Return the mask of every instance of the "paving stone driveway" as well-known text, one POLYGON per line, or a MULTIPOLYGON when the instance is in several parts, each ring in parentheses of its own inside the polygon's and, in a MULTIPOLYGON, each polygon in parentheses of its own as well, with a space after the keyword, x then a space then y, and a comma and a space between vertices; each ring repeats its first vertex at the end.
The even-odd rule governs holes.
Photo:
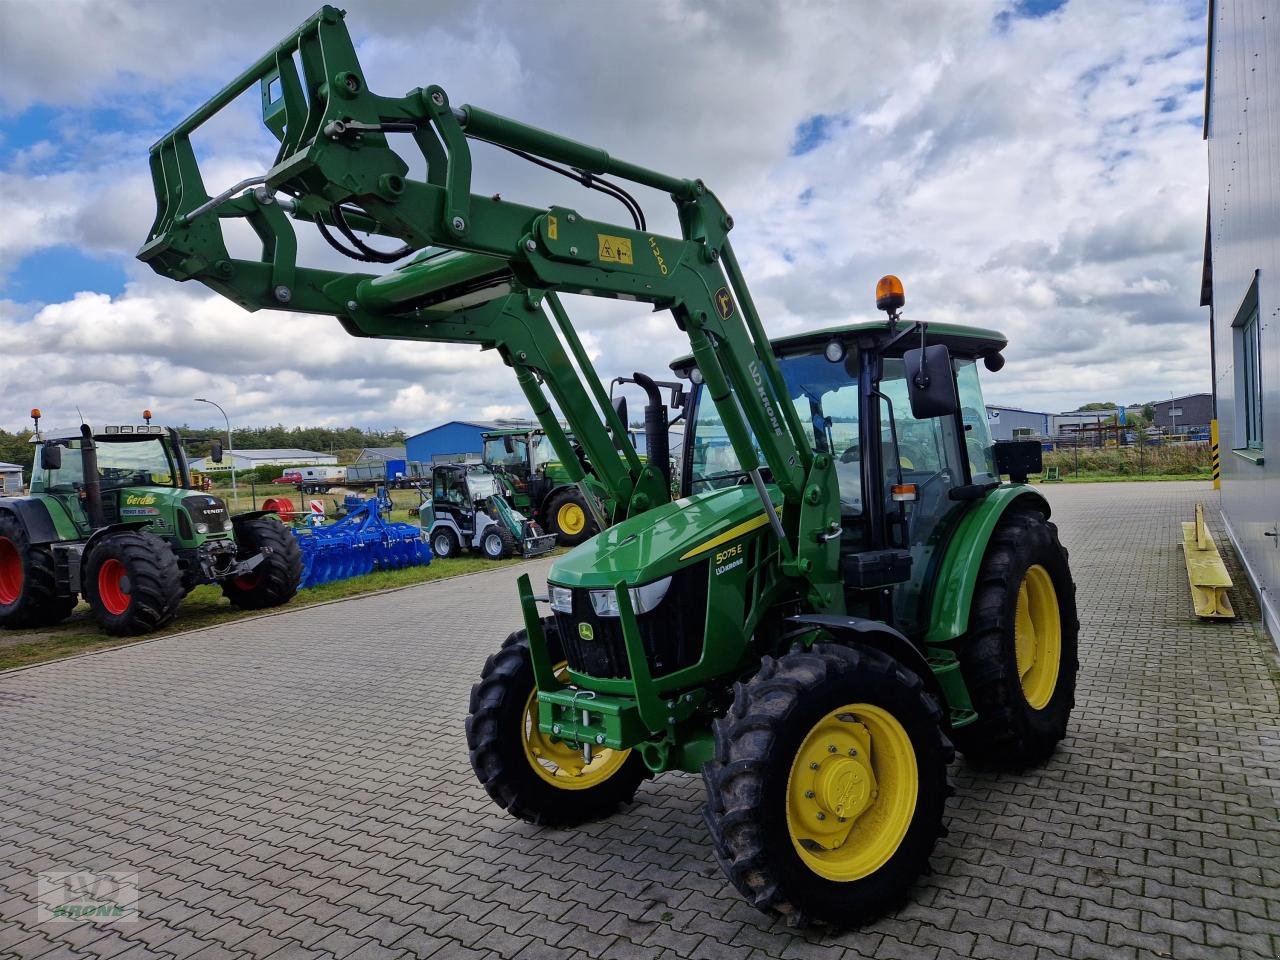
POLYGON ((487 654, 515 624, 512 569, 217 628, 0 676, 0 955, 28 957, 513 957, 884 957, 1259 958, 1280 955, 1280 752, 1274 648, 1249 622, 1202 624, 1191 617, 1176 525, 1198 497, 1213 502, 1206 483, 1061 486, 1049 490, 1079 584, 1083 645, 1079 702, 1066 748, 1044 769, 1021 777, 974 774, 959 764, 948 837, 910 907, 868 929, 834 936, 786 930, 748 908, 720 876, 700 821, 701 782, 673 773, 645 785, 630 811, 574 832, 539 830, 498 815, 470 773, 462 730, 468 689, 487 654), (134 870, 139 874, 141 919, 133 924, 35 923, 35 873, 50 870, 134 870))

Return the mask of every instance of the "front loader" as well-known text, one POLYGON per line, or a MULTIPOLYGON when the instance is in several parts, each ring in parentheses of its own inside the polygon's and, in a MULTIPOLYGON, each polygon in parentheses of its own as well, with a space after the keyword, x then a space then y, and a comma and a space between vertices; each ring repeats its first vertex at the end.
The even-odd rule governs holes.
POLYGON ((388 98, 370 91, 339 10, 325 6, 151 149, 158 215, 139 257, 168 278, 200 281, 244 306, 332 315, 354 336, 471 343, 496 350, 513 372, 572 480, 581 486, 601 532, 553 562, 545 589, 520 578, 521 629, 490 657, 471 695, 467 734, 474 771, 496 804, 531 823, 569 826, 612 814, 648 778, 674 769, 702 774, 708 787, 705 815, 718 862, 752 904, 793 922, 860 923, 902 903, 940 835, 953 742, 977 763, 1021 767, 1045 760, 1065 734, 1077 670, 1074 585, 1045 500, 1024 482, 1039 452, 990 443, 976 365, 1000 369, 1005 338, 992 331, 903 320, 901 284, 887 276, 877 292, 887 319, 770 341, 728 239, 734 221, 703 181, 671 177, 472 105, 455 106, 439 85, 388 98), (593 370, 560 296, 578 293, 638 302, 670 313, 691 351, 673 366, 692 384, 679 498, 672 501, 664 470, 640 460, 593 370), (563 204, 535 208, 471 191, 471 146, 484 141, 620 200, 629 223, 596 221, 563 204), (257 91, 280 149, 263 175, 209 195, 188 136, 245 91, 257 91), (355 259, 395 264, 388 273, 345 272, 298 265, 294 223, 304 223, 355 259), (651 232, 629 185, 665 192, 677 207, 679 235, 651 232), (233 258, 222 239, 222 219, 244 218, 263 241, 259 260, 233 258), (553 399, 598 476, 592 487, 549 402, 553 399), (426 171, 418 178, 387 138, 408 133, 426 171))

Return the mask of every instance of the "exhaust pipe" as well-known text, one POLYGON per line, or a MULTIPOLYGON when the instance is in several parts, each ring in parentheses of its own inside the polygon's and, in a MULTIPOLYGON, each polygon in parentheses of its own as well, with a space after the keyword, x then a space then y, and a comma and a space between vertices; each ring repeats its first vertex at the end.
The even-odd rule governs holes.
POLYGON ((96 453, 96 448, 90 426, 82 423, 81 428, 82 443, 81 448, 86 512, 91 528, 99 529, 105 526, 101 490, 96 453))
POLYGON ((644 390, 648 398, 645 408, 645 425, 646 445, 649 464, 659 471, 667 487, 671 485, 668 421, 667 411, 658 386, 652 378, 640 372, 635 372, 632 377, 633 381, 644 390))

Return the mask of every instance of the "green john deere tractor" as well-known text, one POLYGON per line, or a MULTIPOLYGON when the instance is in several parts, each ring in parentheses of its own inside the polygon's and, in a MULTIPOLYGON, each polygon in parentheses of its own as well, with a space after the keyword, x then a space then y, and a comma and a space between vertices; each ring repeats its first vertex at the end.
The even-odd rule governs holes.
MULTIPOLYGON (((588 475, 581 485, 573 480, 569 471, 557 459, 546 432, 540 428, 516 427, 483 432, 483 461, 499 477, 513 506, 535 520, 550 533, 554 534, 559 546, 576 546, 600 531, 592 515, 590 498, 598 498, 606 493, 595 479, 590 463, 583 454, 578 457, 588 475)), ((638 438, 633 430, 627 429, 627 442, 636 447, 638 438)), ((626 408, 622 405, 620 419, 626 423, 626 408)), ((575 454, 581 450, 575 443, 575 454)), ((573 445, 573 437, 569 433, 568 438, 573 445)))
POLYGON ((1071 574, 1045 500, 1023 481, 1039 462, 1038 445, 990 443, 976 368, 1000 369, 1005 339, 994 331, 904 320, 902 285, 886 276, 876 294, 886 318, 770 341, 728 238, 735 222, 703 181, 671 177, 472 105, 455 106, 437 85, 389 98, 370 91, 340 11, 325 6, 153 146, 150 159, 159 211, 139 257, 168 278, 198 280, 244 306, 335 316, 353 336, 468 343, 495 350, 512 370, 570 480, 581 485, 588 475, 551 404, 556 403, 599 484, 587 507, 601 532, 552 562, 545 589, 519 579, 523 625, 489 658, 471 695, 467 734, 473 768, 496 804, 530 823, 568 826, 613 814, 648 777, 679 769, 705 778, 707 828, 727 877, 757 907, 798 922, 860 923, 900 904, 927 864, 941 830, 953 743, 976 763, 1018 768, 1044 761, 1064 736, 1073 702, 1078 627, 1071 574), (560 294, 615 298, 669 311, 691 352, 674 366, 693 385, 684 432, 681 497, 672 498, 664 462, 642 461, 585 351, 560 294), (263 174, 211 195, 205 188, 189 135, 243 93, 256 89, 279 148, 263 174), (479 142, 529 160, 623 203, 626 223, 596 220, 567 205, 527 206, 471 190, 471 148, 479 142), (296 222, 356 260, 392 263, 388 273, 346 272, 297 264, 296 222), (650 231, 632 184, 665 193, 676 206, 677 234, 650 231), (223 224, 243 218, 264 242, 260 259, 237 259, 226 249, 223 224), (393 149, 388 134, 410 134, 424 178, 393 149))
POLYGON ((255 512, 231 517, 223 500, 195 490, 177 431, 148 423, 39 432, 37 411, 32 412, 37 421, 35 464, 29 496, 0 498, 0 627, 17 628, 48 626, 66 620, 82 594, 105 633, 133 636, 157 629, 173 620, 183 597, 199 584, 218 583, 232 604, 246 610, 285 604, 296 592, 301 573, 301 556, 296 540, 271 513, 255 512))

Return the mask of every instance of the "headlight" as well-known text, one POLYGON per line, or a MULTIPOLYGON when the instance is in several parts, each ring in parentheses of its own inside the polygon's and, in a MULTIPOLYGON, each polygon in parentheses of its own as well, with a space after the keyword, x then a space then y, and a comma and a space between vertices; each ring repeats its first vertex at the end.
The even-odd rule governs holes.
MULTIPOLYGON (((659 605, 669 588, 672 577, 668 577, 629 590, 631 604, 635 613, 640 614, 649 612, 659 605)), ((613 590, 590 591, 590 598, 596 614, 602 617, 619 617, 619 612, 616 594, 613 590)))
POLYGON ((197 533, 202 534, 207 534, 209 531, 209 525, 204 522, 200 522, 195 525, 195 529, 197 533))
POLYGON ((551 608, 558 613, 572 614, 572 592, 569 588, 548 584, 549 599, 551 608))

